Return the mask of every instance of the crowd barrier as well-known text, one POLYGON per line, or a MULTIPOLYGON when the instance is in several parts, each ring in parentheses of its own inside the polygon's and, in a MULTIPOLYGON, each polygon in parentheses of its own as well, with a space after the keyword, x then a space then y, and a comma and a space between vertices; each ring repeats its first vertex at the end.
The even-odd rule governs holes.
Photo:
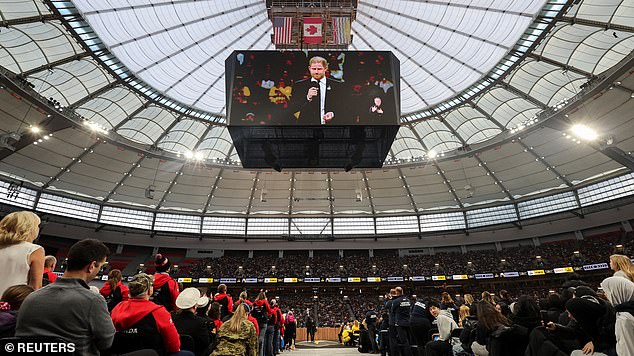
MULTIPOLYGON (((339 328, 323 327, 325 328, 318 328, 315 334, 315 341, 323 340, 334 341, 338 341, 339 328)), ((296 342, 303 341, 307 341, 307 333, 306 328, 297 328, 296 335, 296 342)))

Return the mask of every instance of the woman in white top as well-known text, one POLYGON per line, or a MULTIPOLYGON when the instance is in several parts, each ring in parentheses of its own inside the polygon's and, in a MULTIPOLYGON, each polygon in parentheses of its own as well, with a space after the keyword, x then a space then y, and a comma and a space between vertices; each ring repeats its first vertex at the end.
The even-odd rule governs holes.
POLYGON ((610 255, 610 268, 615 271, 614 276, 618 276, 626 278, 633 282, 634 282, 634 265, 628 256, 618 254, 610 255))
POLYGON ((8 288, 15 285, 27 284, 36 289, 41 288, 42 282, 44 263, 44 251, 42 247, 32 243, 37 238, 39 231, 40 218, 36 214, 26 211, 9 213, 0 222, 0 296, 8 288))
POLYGON ((616 341, 616 350, 618 355, 634 355, 634 318, 632 301, 634 301, 634 283, 624 278, 616 276, 606 278, 602 281, 601 285, 609 301, 617 310, 615 327, 616 341))

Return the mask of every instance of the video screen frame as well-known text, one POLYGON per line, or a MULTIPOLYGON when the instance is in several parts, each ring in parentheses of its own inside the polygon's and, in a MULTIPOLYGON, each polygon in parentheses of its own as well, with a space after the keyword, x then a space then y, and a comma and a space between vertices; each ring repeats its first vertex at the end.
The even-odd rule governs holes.
POLYGON ((389 51, 235 51, 226 59, 226 91, 227 121, 229 126, 307 126, 400 125, 400 69, 398 59, 389 51))

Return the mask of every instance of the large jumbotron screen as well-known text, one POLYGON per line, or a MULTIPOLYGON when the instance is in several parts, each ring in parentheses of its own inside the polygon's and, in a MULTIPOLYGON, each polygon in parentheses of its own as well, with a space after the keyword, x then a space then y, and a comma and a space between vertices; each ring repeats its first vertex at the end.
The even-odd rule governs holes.
POLYGON ((390 52, 332 51, 234 51, 226 61, 227 95, 227 112, 229 125, 236 126, 269 125, 275 126, 318 125, 344 126, 353 125, 398 125, 400 114, 400 80, 398 59, 390 52))

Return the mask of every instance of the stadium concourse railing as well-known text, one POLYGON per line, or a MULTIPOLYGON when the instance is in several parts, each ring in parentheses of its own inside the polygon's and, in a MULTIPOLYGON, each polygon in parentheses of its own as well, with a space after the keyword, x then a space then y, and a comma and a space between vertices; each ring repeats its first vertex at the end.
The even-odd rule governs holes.
MULTIPOLYGON (((306 285, 315 284, 359 284, 413 282, 436 282, 501 279, 510 279, 522 277, 546 277, 556 275, 563 275, 569 273, 603 271, 607 272, 610 268, 607 262, 585 264, 577 266, 567 266, 555 268, 539 269, 520 271, 510 269, 497 272, 479 273, 471 273, 448 275, 414 276, 370 276, 362 277, 358 276, 336 277, 212 277, 179 277, 175 279, 181 284, 194 284, 200 286, 221 284, 246 286, 253 285, 287 285, 302 284, 306 285)), ((105 274, 96 276, 95 280, 107 281, 109 277, 105 274)), ((124 281, 131 280, 133 276, 124 276, 124 281)), ((64 272, 54 272, 61 277, 64 272)))
MULTIPOLYGON (((338 341, 339 328, 327 327, 318 327, 315 336, 315 342, 317 343, 322 340, 334 341, 338 341)), ((296 342, 309 341, 307 334, 307 329, 304 327, 298 327, 296 330, 296 342)))

